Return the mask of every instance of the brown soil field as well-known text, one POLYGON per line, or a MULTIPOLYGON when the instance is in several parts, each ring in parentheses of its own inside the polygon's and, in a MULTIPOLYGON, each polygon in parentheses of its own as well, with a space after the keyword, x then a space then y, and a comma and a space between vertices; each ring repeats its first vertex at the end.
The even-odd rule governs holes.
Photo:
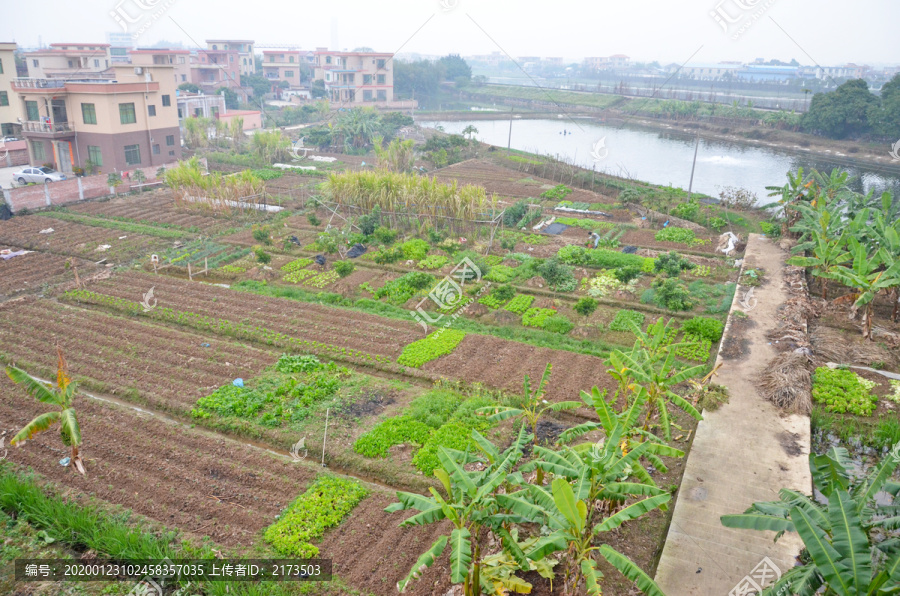
POLYGON ((214 336, 195 334, 100 312, 65 306, 51 301, 29 298, 0 306, 0 352, 14 362, 42 367, 44 371, 34 371, 49 378, 55 371, 56 355, 52 348, 57 340, 67 356, 72 374, 85 381, 85 387, 162 410, 187 415, 197 399, 237 377, 248 378, 256 375, 277 360, 279 352, 250 348, 214 336))
POLYGON ((214 217, 203 213, 196 209, 187 209, 177 207, 169 189, 161 189, 134 196, 119 197, 106 201, 92 201, 71 206, 68 210, 87 215, 112 218, 125 218, 151 224, 161 224, 183 229, 194 227, 202 229, 206 233, 234 226, 235 222, 231 219, 214 217))
POLYGON ((207 284, 195 283, 166 276, 131 272, 126 272, 111 278, 86 285, 87 289, 104 294, 139 302, 144 292, 153 287, 160 308, 165 307, 272 329, 302 339, 319 341, 396 359, 407 344, 422 337, 422 332, 416 324, 320 305, 243 293, 207 284))
MULTIPOLYGON (((72 257, 68 258, 58 255, 42 252, 31 252, 31 253, 6 260, 0 259, 0 300, 11 297, 24 292, 35 292, 41 290, 43 285, 52 285, 74 280, 74 267, 79 268, 80 277, 86 277, 97 271, 97 267, 93 263, 72 257)), ((13 248, 0 245, 0 249, 13 248)))
POLYGON ((109 261, 130 259, 171 244, 171 241, 120 230, 88 226, 47 217, 36 216, 14 217, 0 225, 0 244, 26 248, 32 250, 39 250, 67 256, 76 256, 95 261, 105 259, 109 261), (55 232, 44 234, 38 233, 46 228, 52 228, 55 232), (109 249, 102 251, 96 249, 102 245, 111 245, 109 249))
MULTIPOLYGON (((478 159, 472 159, 432 172, 439 181, 448 183, 455 181, 460 185, 471 184, 484 186, 488 193, 516 199, 531 197, 540 202, 540 194, 559 183, 478 159), (531 181, 523 182, 526 178, 531 181)), ((586 190, 575 188, 565 199, 574 202, 599 203, 613 203, 613 199, 604 195, 586 190)))
POLYGON ((580 400, 580 390, 589 391, 594 386, 613 389, 616 385, 605 371, 607 367, 600 358, 534 346, 487 336, 468 334, 452 353, 425 364, 422 370, 450 377, 456 377, 521 394, 525 373, 536 383, 549 361, 553 365, 551 380, 547 387, 546 399, 553 401, 580 400))
MULTIPOLYGON (((22 447, 9 449, 8 461, 30 468, 77 494, 81 500, 91 497, 125 507, 195 538, 208 536, 218 544, 246 553, 262 541, 262 531, 310 484, 317 474, 316 465, 294 462, 259 449, 125 408, 82 397, 75 402, 84 440, 82 451, 88 472, 85 477, 57 464, 68 452, 55 432, 41 433, 22 447)), ((439 525, 401 530, 404 513, 388 514, 382 510, 396 499, 391 491, 371 486, 373 494, 361 503, 340 526, 327 532, 321 543, 321 556, 335 560, 335 572, 353 587, 386 596, 396 593, 395 584, 409 571, 419 554, 430 545, 444 528, 439 525)), ((4 376, 0 381, 0 432, 10 436, 45 409, 4 376)), ((447 578, 446 556, 409 591, 415 595, 435 594, 431 587, 447 578)))

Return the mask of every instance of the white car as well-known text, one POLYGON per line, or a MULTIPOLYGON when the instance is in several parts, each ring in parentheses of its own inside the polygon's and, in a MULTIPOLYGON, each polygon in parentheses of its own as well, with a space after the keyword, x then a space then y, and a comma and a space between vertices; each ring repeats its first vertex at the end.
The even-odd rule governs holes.
POLYGON ((66 180, 66 175, 45 166, 33 167, 26 168, 14 174, 12 178, 22 185, 29 183, 45 183, 66 180))

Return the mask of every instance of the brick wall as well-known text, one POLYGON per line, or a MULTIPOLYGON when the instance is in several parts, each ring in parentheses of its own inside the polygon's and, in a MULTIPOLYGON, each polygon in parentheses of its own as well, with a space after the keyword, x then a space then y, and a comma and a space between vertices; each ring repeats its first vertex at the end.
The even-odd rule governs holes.
MULTIPOLYGON (((79 201, 109 196, 113 193, 107 184, 107 174, 72 178, 64 181, 20 187, 2 191, 4 200, 13 213, 26 209, 31 211, 57 205, 64 205, 79 201)), ((134 173, 137 168, 132 168, 129 172, 129 177, 115 190, 120 193, 126 192, 135 184, 134 173)), ((156 181, 157 166, 141 168, 145 176, 145 182, 156 181)), ((207 166, 205 158, 201 160, 201 167, 205 170, 207 166)), ((168 168, 177 164, 167 164, 168 168)))

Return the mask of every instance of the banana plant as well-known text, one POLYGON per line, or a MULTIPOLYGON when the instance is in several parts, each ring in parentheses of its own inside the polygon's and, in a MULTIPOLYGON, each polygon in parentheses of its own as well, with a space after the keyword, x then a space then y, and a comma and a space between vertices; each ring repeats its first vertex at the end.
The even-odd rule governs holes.
POLYGON ((656 509, 663 509, 672 496, 654 485, 649 475, 640 465, 640 458, 650 445, 644 443, 626 454, 619 446, 621 428, 617 426, 606 440, 598 444, 586 443, 573 448, 567 447, 558 453, 543 447, 537 447, 542 459, 533 463, 556 475, 549 488, 533 484, 515 493, 497 495, 497 502, 515 515, 549 528, 550 534, 540 538, 531 552, 524 553, 527 558, 542 557, 565 548, 567 553, 564 586, 565 594, 577 594, 583 587, 590 596, 602 595, 600 581, 603 576, 594 557, 598 554, 636 585, 643 593, 662 596, 662 592, 653 580, 631 560, 606 544, 595 546, 594 542, 600 535, 656 509), (627 499, 635 496, 646 497, 613 512, 603 506, 610 500, 623 503, 627 499), (626 482, 631 475, 644 482, 626 482), (601 519, 595 519, 602 510, 608 513, 601 519))
POLYGON ((866 338, 871 340, 871 335, 874 312, 874 298, 879 291, 890 291, 900 283, 900 259, 895 259, 888 249, 881 247, 872 252, 855 238, 851 237, 848 242, 851 254, 853 258, 852 267, 841 267, 833 270, 832 277, 856 291, 857 297, 853 308, 863 308, 863 334, 866 338))
POLYGON ((620 446, 625 453, 632 451, 642 444, 646 445, 643 457, 662 473, 667 473, 667 468, 660 457, 683 457, 685 452, 665 445, 656 435, 638 427, 639 416, 646 406, 649 394, 642 390, 621 413, 615 409, 615 399, 606 401, 607 390, 600 391, 597 387, 593 387, 590 393, 582 391, 581 396, 584 404, 595 409, 599 422, 589 421, 570 428, 561 433, 557 441, 560 444, 568 444, 590 432, 602 429, 607 437, 612 436, 618 427, 621 438, 620 446))
POLYGON ((856 478, 852 473, 852 464, 846 449, 833 447, 824 455, 810 454, 810 465, 815 493, 821 493, 821 499, 788 489, 781 490, 777 501, 755 503, 743 514, 722 516, 721 521, 726 527, 771 531, 776 531, 776 541, 786 532, 797 532, 805 546, 800 558, 802 565, 794 567, 762 593, 768 595, 785 593, 811 595, 820 593, 845 596, 900 593, 900 542, 893 535, 900 526, 900 484, 890 479, 900 460, 900 443, 864 478, 856 478))
POLYGON ((76 385, 67 375, 65 359, 61 348, 57 345, 58 365, 56 386, 39 381, 17 367, 8 366, 5 371, 12 381, 23 386, 26 392, 42 403, 54 406, 59 410, 39 415, 30 422, 11 439, 10 445, 19 446, 31 439, 37 434, 47 430, 56 423, 60 423, 60 433, 63 443, 72 450, 67 465, 73 465, 83 476, 86 472, 83 461, 78 450, 82 442, 81 431, 73 404, 76 385))
POLYGON ((649 430, 654 415, 659 414, 660 423, 666 442, 671 440, 671 422, 667 406, 671 403, 698 420, 702 419, 700 412, 688 401, 674 392, 673 387, 692 378, 702 376, 705 366, 698 365, 676 370, 675 350, 685 344, 666 344, 671 320, 663 324, 661 318, 644 333, 634 324, 633 329, 638 336, 633 348, 627 352, 619 349, 611 350, 607 363, 612 367, 609 372, 627 392, 629 403, 646 393, 644 430, 649 430))
MULTIPOLYGON (((385 509, 389 512, 414 509, 420 512, 401 522, 403 526, 423 525, 447 520, 453 525, 450 534, 441 536, 419 557, 409 574, 396 585, 402 594, 411 580, 415 579, 441 555, 449 543, 451 547, 450 561, 451 583, 462 583, 465 596, 474 596, 481 593, 482 584, 491 584, 498 576, 492 573, 489 581, 482 581, 481 570, 483 563, 481 542, 489 530, 498 536, 505 552, 510 553, 524 571, 532 569, 519 544, 507 528, 510 524, 522 521, 521 517, 505 513, 499 505, 496 494, 499 488, 516 486, 524 483, 520 472, 511 472, 522 456, 522 449, 532 439, 523 427, 514 443, 502 453, 477 431, 472 431, 472 437, 480 449, 488 453, 488 458, 441 447, 437 454, 442 466, 433 472, 444 488, 444 495, 431 486, 430 496, 398 491, 398 501, 385 509), (474 461, 479 461, 485 465, 483 471, 468 471, 463 466, 474 461)), ((518 582, 507 577, 510 589, 518 582)))
MULTIPOLYGON (((800 242, 793 248, 793 252, 802 254, 790 258, 787 262, 792 265, 812 268, 812 275, 822 278, 822 298, 827 300, 827 279, 831 278, 834 270, 850 260, 851 256, 846 249, 848 232, 835 208, 840 206, 837 202, 830 204, 820 200, 815 207, 808 205, 797 205, 796 209, 800 214, 800 219, 790 230, 801 233, 800 242), (810 252, 810 257, 804 254, 810 252)), ((864 219, 868 217, 868 210, 859 215, 864 219)))
MULTIPOLYGON (((560 411, 574 409, 582 406, 582 402, 574 401, 548 402, 544 397, 546 386, 550 377, 552 365, 548 362, 536 389, 532 392, 529 375, 525 375, 523 396, 518 406, 490 406, 479 409, 478 413, 488 415, 488 419, 493 422, 497 422, 511 418, 519 418, 530 428, 533 437, 534 447, 538 446, 539 440, 537 427, 539 422, 548 411, 560 411)), ((543 485, 543 473, 539 468, 536 482, 543 485)))

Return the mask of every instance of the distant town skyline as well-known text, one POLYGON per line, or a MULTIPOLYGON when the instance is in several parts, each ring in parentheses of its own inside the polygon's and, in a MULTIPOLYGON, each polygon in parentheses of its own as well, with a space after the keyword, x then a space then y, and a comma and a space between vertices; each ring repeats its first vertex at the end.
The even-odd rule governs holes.
POLYGON ((691 0, 679 3, 651 0, 641 3, 592 4, 563 0, 549 6, 536 0, 474 2, 470 0, 398 0, 379 4, 354 0, 325 4, 288 4, 259 0, 251 5, 225 0, 213 4, 191 0, 97 0, 76 4, 59 0, 46 0, 42 5, 42 18, 36 19, 26 3, 6 3, 0 30, 0 41, 14 41, 25 48, 57 42, 106 42, 107 32, 139 33, 136 46, 152 46, 161 40, 199 47, 209 38, 253 39, 259 48, 284 44, 306 49, 371 47, 378 51, 435 55, 504 53, 514 58, 521 56, 563 57, 568 64, 586 57, 626 54, 634 61, 668 63, 772 60, 827 65, 853 63, 877 66, 900 64, 900 49, 894 41, 893 29, 900 20, 900 4, 881 0, 861 0, 851 5, 830 0, 691 0))

